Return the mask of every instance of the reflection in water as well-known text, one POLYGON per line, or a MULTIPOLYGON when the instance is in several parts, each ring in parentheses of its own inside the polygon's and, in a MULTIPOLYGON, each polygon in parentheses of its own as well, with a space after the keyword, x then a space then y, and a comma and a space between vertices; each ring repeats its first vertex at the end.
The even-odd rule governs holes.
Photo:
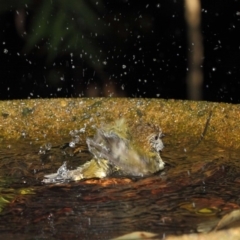
POLYGON ((7 238, 16 237, 23 239, 34 237, 43 238, 55 237, 59 239, 69 238, 88 239, 108 239, 135 231, 149 231, 158 233, 160 237, 172 234, 178 234, 209 230, 210 223, 216 224, 216 220, 231 210, 239 208, 239 189, 240 179, 239 170, 238 151, 233 152, 216 147, 212 144, 202 142, 194 148, 181 142, 178 146, 169 144, 166 138, 166 147, 162 154, 162 158, 167 164, 166 168, 161 172, 146 178, 131 178, 115 176, 104 179, 92 179, 55 185, 45 185, 41 183, 44 174, 56 171, 64 161, 68 161, 68 167, 73 169, 91 158, 85 145, 75 144, 80 151, 76 152, 62 139, 55 141, 48 142, 47 147, 43 149, 45 143, 36 141, 29 144, 29 140, 25 139, 16 143, 2 142, 0 152, 0 184, 1 194, 0 207, 2 208, 0 222, 0 233, 7 238))

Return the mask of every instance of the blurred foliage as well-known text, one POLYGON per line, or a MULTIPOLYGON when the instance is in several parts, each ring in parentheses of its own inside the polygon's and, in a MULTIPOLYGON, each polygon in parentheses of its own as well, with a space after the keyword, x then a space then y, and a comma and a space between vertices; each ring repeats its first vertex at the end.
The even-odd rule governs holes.
POLYGON ((9 0, 7 1, 0 1, 0 12, 1 14, 5 12, 6 11, 14 10, 19 8, 26 7, 26 3, 28 5, 30 3, 34 1, 28 0, 17 0, 19 1, 13 0, 9 0))
POLYGON ((86 61, 95 68, 101 66, 104 57, 103 54, 98 46, 99 38, 104 37, 108 29, 102 19, 105 9, 101 1, 85 0, 71 0, 71 2, 64 0, 44 0, 40 1, 26 0, 10 0, 8 1, 0 1, 0 12, 1 14, 8 11, 24 10, 27 18, 26 35, 24 37, 26 41, 25 51, 29 52, 33 50, 46 55, 49 62, 53 61, 57 56, 71 53, 78 54, 82 54, 86 61))

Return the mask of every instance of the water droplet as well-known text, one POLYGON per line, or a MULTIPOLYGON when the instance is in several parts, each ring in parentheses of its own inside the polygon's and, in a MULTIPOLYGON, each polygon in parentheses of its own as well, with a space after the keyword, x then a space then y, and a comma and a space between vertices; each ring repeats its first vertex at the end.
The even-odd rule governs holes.
POLYGON ((23 138, 25 138, 27 134, 25 134, 27 133, 23 131, 21 134, 23 138))
POLYGON ((72 142, 77 143, 80 141, 80 137, 77 135, 76 134, 72 140, 72 142))
POLYGON ((45 149, 49 151, 50 149, 51 151, 52 145, 51 143, 50 143, 46 143, 45 145, 45 149))
POLYGON ((69 141, 69 146, 72 148, 76 147, 75 146, 75 142, 71 141, 70 143, 69 141))

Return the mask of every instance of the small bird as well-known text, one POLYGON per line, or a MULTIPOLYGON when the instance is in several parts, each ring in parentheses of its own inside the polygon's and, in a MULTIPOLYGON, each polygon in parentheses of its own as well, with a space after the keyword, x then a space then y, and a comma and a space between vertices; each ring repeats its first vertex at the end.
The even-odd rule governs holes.
POLYGON ((60 182, 58 181, 71 180, 76 181, 82 179, 98 177, 96 178, 103 178, 110 175, 115 172, 117 172, 122 175, 129 176, 138 176, 140 177, 150 175, 163 169, 165 164, 161 158, 160 153, 164 147, 162 140, 163 135, 161 129, 155 125, 147 123, 129 124, 123 118, 116 121, 112 124, 105 124, 100 127, 92 138, 87 138, 86 142, 89 150, 94 155, 93 159, 74 170, 67 170, 66 162, 58 169, 57 173, 46 175, 45 174, 43 182, 47 183, 60 182))

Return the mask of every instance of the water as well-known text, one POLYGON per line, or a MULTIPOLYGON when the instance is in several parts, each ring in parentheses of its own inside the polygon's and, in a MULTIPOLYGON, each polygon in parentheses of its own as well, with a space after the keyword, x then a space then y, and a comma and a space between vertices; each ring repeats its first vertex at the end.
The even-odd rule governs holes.
POLYGON ((41 182, 45 174, 55 172, 64 161, 68 161, 68 168, 73 169, 91 158, 84 143, 76 143, 76 148, 70 148, 68 140, 60 139, 49 141, 31 141, 25 138, 15 142, 2 142, 0 149, 0 208, 1 212, 0 225, 1 236, 7 239, 72 239, 108 239, 139 230, 158 233, 160 237, 172 234, 178 234, 206 231, 207 227, 231 210, 239 208, 240 200, 239 192, 240 182, 240 176, 239 151, 233 151, 216 146, 212 143, 201 142, 197 144, 191 141, 191 146, 187 141, 172 145, 167 136, 164 142, 166 147, 162 153, 162 157, 167 163, 166 168, 161 172, 146 178, 111 177, 104 179, 92 179, 55 185, 46 185, 41 182))

